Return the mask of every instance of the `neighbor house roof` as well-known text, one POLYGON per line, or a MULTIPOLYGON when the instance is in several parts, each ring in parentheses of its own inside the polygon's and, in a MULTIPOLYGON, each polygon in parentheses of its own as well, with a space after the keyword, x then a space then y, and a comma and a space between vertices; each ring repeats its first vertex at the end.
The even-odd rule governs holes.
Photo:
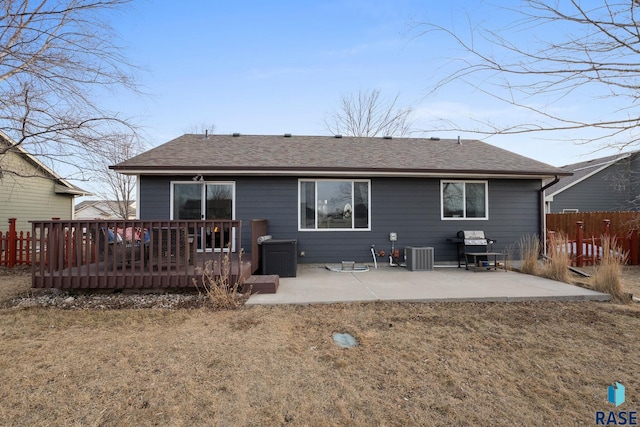
MULTIPOLYGON (((80 202, 75 205, 75 210, 76 216, 79 216, 81 212, 88 209, 92 209, 103 217, 110 217, 119 214, 119 205, 118 201, 114 200, 85 200, 80 202)), ((135 216, 135 201, 130 201, 129 205, 133 215, 135 216)))
POLYGON ((18 145, 10 138, 7 135, 0 131, 0 143, 9 148, 8 151, 13 152, 23 157, 28 162, 32 164, 35 169, 40 171, 45 175, 55 181, 54 190, 56 194, 68 194, 80 196, 84 196, 91 195, 91 193, 76 186, 67 181, 39 160, 20 145, 18 145))
POLYGON ((287 134, 275 136, 251 135, 215 135, 187 134, 111 167, 118 172, 129 174, 212 174, 261 175, 265 174, 284 175, 442 176, 471 176, 551 177, 570 173, 549 165, 476 140, 467 140, 403 138, 380 138, 317 136, 292 136, 287 134))
POLYGON ((560 169, 573 175, 568 176, 564 176, 555 184, 549 187, 546 192, 546 197, 551 198, 555 195, 562 192, 624 159, 626 159, 638 152, 628 152, 589 160, 563 166, 560 169))

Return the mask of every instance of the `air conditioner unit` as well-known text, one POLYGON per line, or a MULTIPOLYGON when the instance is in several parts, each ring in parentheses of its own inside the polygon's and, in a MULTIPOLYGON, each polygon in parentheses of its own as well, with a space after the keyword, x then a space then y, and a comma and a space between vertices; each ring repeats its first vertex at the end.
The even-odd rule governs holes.
POLYGON ((434 269, 434 247, 405 247, 405 256, 406 268, 411 271, 430 271, 434 269))

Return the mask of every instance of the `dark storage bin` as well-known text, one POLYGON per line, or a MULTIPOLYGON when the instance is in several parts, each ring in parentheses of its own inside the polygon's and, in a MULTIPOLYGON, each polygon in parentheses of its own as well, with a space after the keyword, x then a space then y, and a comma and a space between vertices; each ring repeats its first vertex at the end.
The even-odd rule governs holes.
POLYGON ((262 275, 278 275, 281 277, 296 277, 297 271, 297 240, 281 240, 272 239, 262 242, 262 275))

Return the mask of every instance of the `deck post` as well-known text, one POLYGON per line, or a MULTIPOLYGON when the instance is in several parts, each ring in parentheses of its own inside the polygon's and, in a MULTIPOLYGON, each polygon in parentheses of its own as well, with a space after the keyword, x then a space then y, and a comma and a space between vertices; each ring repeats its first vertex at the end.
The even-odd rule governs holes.
POLYGON ((630 261, 631 265, 638 265, 640 261, 639 258, 639 246, 638 231, 639 230, 635 229, 631 231, 630 242, 630 261))
POLYGON ((8 223, 9 221, 8 242, 8 268, 13 268, 16 263, 17 242, 16 223, 17 218, 9 218, 8 223))
POLYGON ((605 236, 609 236, 610 234, 610 225, 611 221, 608 219, 604 219, 602 220, 603 224, 603 233, 605 236))
POLYGON ((576 267, 583 267, 583 235, 584 227, 583 229, 584 223, 581 221, 577 221, 576 224, 576 267))

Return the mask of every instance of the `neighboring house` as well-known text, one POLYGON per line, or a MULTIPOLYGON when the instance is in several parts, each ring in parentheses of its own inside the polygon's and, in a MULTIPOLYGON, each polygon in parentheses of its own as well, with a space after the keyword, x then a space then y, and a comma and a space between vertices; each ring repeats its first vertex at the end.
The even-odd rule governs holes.
POLYGON ((640 152, 630 152, 590 160, 561 167, 561 169, 574 175, 563 177, 546 191, 545 199, 546 211, 550 213, 567 212, 624 211, 640 211, 640 152))
POLYGON ((5 221, 9 218, 17 218, 16 227, 18 231, 31 231, 30 220, 50 220, 51 218, 72 219, 74 212, 74 198, 91 194, 75 186, 65 180, 20 146, 16 146, 6 135, 0 133, 0 147, 10 149, 4 154, 0 154, 0 221, 5 221))
POLYGON ((251 219, 268 219, 268 233, 275 239, 296 239, 301 263, 329 263, 342 261, 371 262, 371 246, 388 253, 391 247, 390 233, 397 233, 395 248, 402 250, 405 246, 433 247, 436 262, 456 261, 458 248, 446 239, 455 238, 459 230, 483 230, 489 238, 496 239, 495 250, 517 249, 517 243, 522 236, 541 233, 544 228, 543 183, 553 177, 569 174, 557 168, 475 140, 452 140, 401 138, 370 138, 315 136, 196 135, 187 134, 111 167, 118 172, 138 176, 138 217, 143 220, 222 218, 243 220, 241 248, 251 248, 249 225, 251 219))
POLYGON ((122 218, 120 214, 119 205, 117 201, 113 200, 85 200, 75 205, 75 219, 81 220, 106 219, 136 219, 136 208, 135 201, 131 201, 129 204, 129 218, 122 218))

